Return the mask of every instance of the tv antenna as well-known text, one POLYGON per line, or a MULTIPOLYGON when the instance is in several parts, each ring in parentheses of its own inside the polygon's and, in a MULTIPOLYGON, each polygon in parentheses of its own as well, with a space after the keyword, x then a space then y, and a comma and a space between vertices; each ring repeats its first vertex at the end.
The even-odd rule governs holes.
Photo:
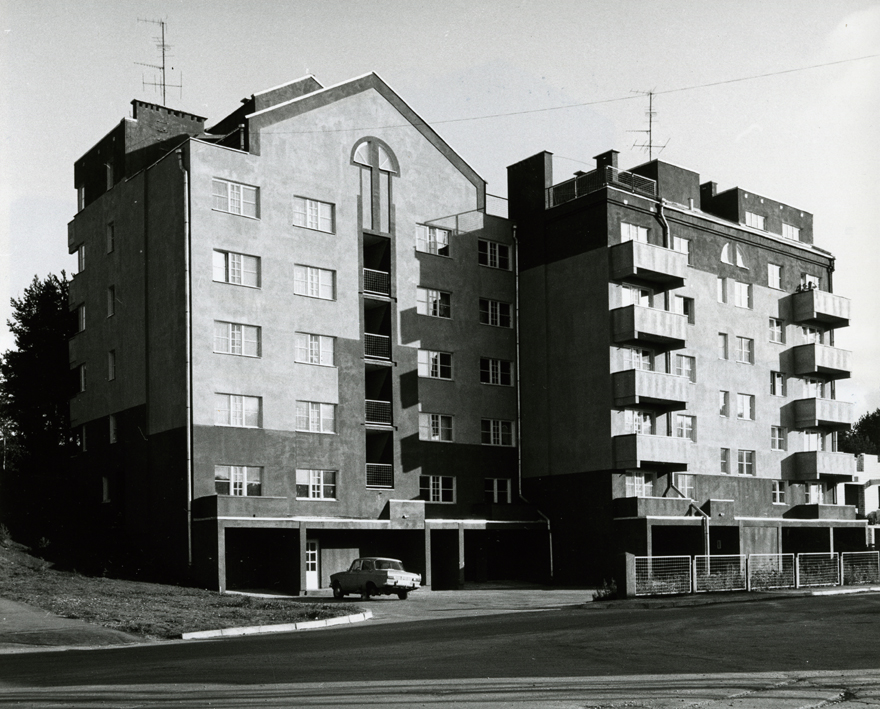
POLYGON ((148 82, 142 77, 142 87, 151 86, 155 88, 161 88, 162 100, 162 105, 166 105, 166 90, 168 87, 173 88, 179 88, 182 98, 182 71, 181 74, 181 83, 176 85, 167 83, 166 76, 166 57, 170 56, 169 51, 172 47, 166 43, 165 39, 167 24, 164 20, 157 20, 143 19, 139 18, 138 22, 153 24, 158 25, 160 29, 160 35, 153 38, 156 42, 156 47, 161 51, 161 65, 150 64, 141 62, 134 62, 137 64, 155 69, 160 72, 161 80, 157 81, 148 82))
POLYGON ((662 145, 658 145, 653 142, 653 125, 656 112, 653 108, 653 102, 654 90, 649 91, 636 91, 633 93, 639 93, 647 96, 649 100, 649 107, 646 113, 648 120, 648 128, 639 130, 630 130, 626 132, 647 133, 647 140, 642 143, 635 142, 632 148, 638 148, 649 153, 649 160, 653 160, 653 153, 655 148, 659 148, 657 151, 658 155, 668 145, 669 139, 662 145))

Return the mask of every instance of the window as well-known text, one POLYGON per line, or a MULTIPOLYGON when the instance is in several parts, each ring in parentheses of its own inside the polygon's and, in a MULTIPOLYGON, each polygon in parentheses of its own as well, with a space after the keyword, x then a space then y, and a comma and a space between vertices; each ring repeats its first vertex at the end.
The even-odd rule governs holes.
POLYGON ((765 230, 765 221, 763 216, 751 212, 745 211, 745 222, 747 226, 757 229, 761 230, 765 230))
POLYGON ((115 222, 109 222, 106 227, 105 233, 106 239, 106 252, 109 253, 113 252, 115 249, 115 222))
POLYGON ((648 230, 647 228, 624 222, 621 222, 621 242, 634 241, 644 243, 648 243, 648 230))
POLYGON ((741 363, 754 364, 754 340, 750 338, 740 337, 736 337, 736 361, 741 363))
POLYGON ((717 281, 717 299, 719 303, 728 303, 728 288, 727 279, 718 276, 717 281))
POLYGON ((302 265, 294 265, 294 293, 305 296, 330 300, 335 300, 335 271, 302 265))
POLYGON ((675 432, 675 437, 688 439, 694 442, 696 441, 695 416, 678 414, 676 415, 675 432))
POLYGON ((231 252, 215 251, 213 253, 213 280, 219 282, 260 288, 260 258, 231 252))
POLYGON ((649 497, 653 495, 653 491, 655 478, 655 474, 638 471, 625 472, 625 497, 649 497))
POLYGON ((685 377, 691 382, 696 382, 696 362, 695 357, 684 355, 676 355, 675 366, 675 375, 685 377))
POLYGON ((510 270, 511 265, 510 252, 510 247, 501 243, 480 239, 478 242, 478 264, 503 270, 510 270))
POLYGON ((352 162, 360 167, 360 193, 362 228, 386 233, 390 232, 390 217, 392 200, 391 191, 391 175, 400 173, 397 161, 390 148, 378 139, 372 138, 362 140, 356 144, 352 154, 352 162))
POLYGON ((818 276, 805 273, 802 273, 801 279, 801 283, 802 289, 810 290, 815 289, 819 289, 820 283, 820 277, 818 276))
POLYGON ((251 357, 261 357, 261 328, 254 326, 218 321, 214 321, 214 352, 228 354, 251 357))
POLYGON ((819 328, 808 326, 801 326, 801 338, 804 343, 811 344, 823 344, 824 336, 824 332, 819 328))
POLYGON ((86 309, 85 304, 82 304, 77 307, 76 314, 76 322, 77 332, 83 332, 86 328, 86 309))
POLYGON ((449 442, 453 441, 453 416, 447 415, 428 413, 419 413, 419 436, 420 440, 431 441, 440 441, 449 442))
POLYGON ((815 451, 826 451, 826 444, 825 437, 820 431, 804 431, 804 450, 812 452, 815 451))
POLYGON ((451 293, 418 287, 417 290, 417 314, 443 318, 451 318, 451 293))
POLYGON ((721 261, 728 264, 737 266, 741 268, 747 269, 741 248, 737 245, 732 245, 728 243, 722 247, 721 256, 721 261))
POLYGON ((114 186, 114 172, 112 163, 105 163, 105 173, 106 189, 109 190, 114 186))
POLYGON ((746 394, 738 393, 737 396, 737 418, 744 420, 755 420, 755 396, 746 394))
POLYGON ((693 324, 695 321, 694 302, 693 298, 675 295, 674 297, 673 304, 674 312, 678 314, 686 316, 690 324, 693 324))
POLYGON ((256 428, 261 427, 261 398, 259 397, 217 393, 215 397, 215 425, 256 428))
POLYGON ((109 443, 113 444, 117 443, 117 420, 116 415, 110 414, 108 418, 109 432, 109 443))
POLYGON ((821 379, 809 377, 804 377, 804 390, 805 398, 832 398, 830 388, 830 384, 821 379))
POLYGON ((781 481, 772 481, 772 504, 785 504, 785 483, 781 481))
POLYGON ((718 336, 719 358, 725 360, 729 359, 728 335, 725 333, 719 333, 718 336))
POLYGON ((730 449, 726 448, 720 448, 720 472, 723 474, 730 474, 730 449))
POLYGON ((677 252, 687 254, 687 262, 690 266, 692 263, 691 241, 688 239, 676 236, 672 236, 672 249, 677 252))
POLYGON ((300 431, 327 433, 336 433, 336 404, 305 401, 296 401, 296 429, 300 431))
POLYGON ((111 502, 109 478, 106 476, 102 476, 102 503, 107 503, 111 502))
POLYGON ((504 503, 508 504, 512 502, 512 483, 511 479, 505 478, 485 478, 485 496, 486 502, 495 504, 504 503))
POLYGON ((804 485, 805 493, 805 504, 823 504, 823 489, 820 483, 807 483, 804 485))
POLYGON ((650 289, 627 284, 623 284, 621 287, 622 306, 635 305, 639 305, 645 307, 652 307, 653 293, 650 289))
POLYGON ((112 317, 115 313, 115 302, 116 304, 115 286, 109 286, 106 291, 106 295, 107 317, 112 317))
POLYGON ((512 327, 512 308, 511 304, 483 298, 479 299, 480 323, 494 326, 508 328, 512 327))
POLYGON ((630 433, 649 435, 653 435, 655 431, 655 420, 654 415, 651 411, 627 409, 624 413, 625 430, 630 433))
POLYGON ((80 244, 77 249, 77 273, 83 272, 85 267, 85 244, 80 244))
POLYGON ((109 350, 107 359, 108 367, 108 381, 116 380, 116 354, 115 350, 109 350))
POLYGON ((784 344, 785 340, 784 326, 784 322, 779 319, 770 317, 769 320, 769 341, 773 343, 784 344))
POLYGON ((213 209, 220 211, 254 218, 258 217, 258 188, 214 178, 212 182, 213 202, 213 209))
POLYGON ((771 450, 778 451, 782 451, 786 450, 785 429, 779 426, 771 426, 771 450))
POLYGON ((262 488, 262 467, 248 466, 215 465, 215 490, 217 495, 250 496, 260 496, 262 488))
POLYGON ((683 473, 674 473, 674 485, 683 496, 685 498, 690 499, 694 499, 694 491, 695 475, 683 473))
POLYGON ((419 476, 420 494, 420 499, 428 502, 437 503, 455 503, 455 478, 451 476, 444 476, 430 475, 430 476, 419 476))
POLYGON ((786 395, 786 384, 785 375, 780 372, 771 372, 770 375, 771 380, 770 383, 770 391, 771 395, 781 397, 786 395))
POLYGON ((730 402, 729 392, 721 390, 719 393, 719 415, 725 417, 729 417, 729 400, 730 402))
POLYGON ((751 309, 752 307, 752 285, 736 281, 734 282, 735 290, 735 304, 737 307, 751 309))
POLYGON ((782 268, 780 265, 769 263, 768 266, 768 287, 781 290, 782 288, 782 268))
POLYGON ((481 419, 481 442, 483 445, 506 446, 510 447, 514 446, 514 423, 509 421, 490 419, 481 419))
POLYGON ((449 353, 425 350, 418 350, 418 375, 422 377, 451 380, 452 378, 452 354, 449 353))
POLYGON ((416 246, 416 250, 422 252, 447 257, 451 256, 450 249, 450 231, 446 229, 435 227, 429 227, 425 225, 417 225, 416 246))
POLYGON ((794 226, 783 222, 782 225, 782 234, 783 238, 794 240, 800 240, 800 229, 794 226))
POLYGON ((305 469, 296 469, 296 498, 301 499, 337 499, 337 471, 329 470, 305 469))
POLYGON ((624 369, 638 369, 648 371, 653 371, 654 352, 652 350, 635 347, 632 347, 623 349, 624 361, 624 369))
POLYGON ((85 187, 81 185, 77 187, 77 203, 78 211, 82 211, 85 206, 85 187))
POLYGON ((737 470, 739 475, 746 475, 755 476, 755 452, 751 450, 738 450, 738 468, 737 470))
POLYGON ((293 225, 329 233, 334 233, 334 205, 329 203, 294 196, 293 205, 293 225))
POLYGON ((77 380, 78 392, 81 393, 86 391, 87 377, 87 373, 86 364, 80 364, 77 369, 77 380))
POLYGON ((488 384, 507 386, 513 386, 513 376, 512 374, 513 366, 512 362, 503 360, 488 358, 480 358, 480 382, 488 384))
POLYGON ((297 332, 295 336, 295 361, 303 363, 330 366, 335 366, 335 337, 297 332))

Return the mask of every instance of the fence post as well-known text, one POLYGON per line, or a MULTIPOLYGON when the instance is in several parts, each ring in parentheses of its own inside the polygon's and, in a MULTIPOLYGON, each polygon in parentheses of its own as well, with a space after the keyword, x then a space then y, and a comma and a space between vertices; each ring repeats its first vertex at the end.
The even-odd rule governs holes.
POLYGON ((795 587, 796 589, 800 588, 800 554, 796 554, 794 557, 795 571, 795 587))
POLYGON ((692 558, 691 593, 697 593, 697 557, 695 554, 692 558))
POLYGON ((621 581, 618 587, 619 591, 624 598, 632 598, 636 596, 637 587, 636 582, 636 556, 630 553, 624 553, 619 556, 619 568, 620 570, 619 577, 621 581))
POLYGON ((838 584, 836 585, 844 586, 844 576, 843 555, 845 552, 839 554, 838 559, 838 572, 839 570, 838 584))
POLYGON ((750 564, 751 554, 746 556, 746 564, 745 564, 747 592, 751 592, 751 583, 750 564))

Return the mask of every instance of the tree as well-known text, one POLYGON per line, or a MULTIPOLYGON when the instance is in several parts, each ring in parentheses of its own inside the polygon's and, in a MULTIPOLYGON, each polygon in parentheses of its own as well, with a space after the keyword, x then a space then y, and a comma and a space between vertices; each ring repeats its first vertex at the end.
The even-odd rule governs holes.
POLYGON ((876 455, 880 454, 880 407, 873 412, 862 415, 851 427, 849 431, 842 432, 839 438, 838 447, 840 451, 856 454, 861 453, 876 455))

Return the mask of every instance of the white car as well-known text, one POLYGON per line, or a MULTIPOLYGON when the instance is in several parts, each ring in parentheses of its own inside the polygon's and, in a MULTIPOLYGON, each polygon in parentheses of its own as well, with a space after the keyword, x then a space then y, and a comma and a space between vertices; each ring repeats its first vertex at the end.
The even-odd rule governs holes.
POLYGON ((346 594, 359 593, 365 599, 375 595, 390 595, 395 594, 402 600, 406 599, 409 592, 418 588, 421 584, 421 574, 406 572, 400 560, 381 557, 365 557, 354 560, 348 570, 330 576, 334 597, 343 598, 346 594))

